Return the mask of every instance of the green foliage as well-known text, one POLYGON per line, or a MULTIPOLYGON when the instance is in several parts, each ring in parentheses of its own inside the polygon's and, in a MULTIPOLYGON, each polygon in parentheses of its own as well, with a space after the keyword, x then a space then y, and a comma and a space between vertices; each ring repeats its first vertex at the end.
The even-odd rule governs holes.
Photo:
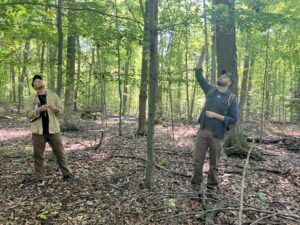
POLYGON ((11 147, 9 146, 4 146, 0 148, 0 154, 7 154, 11 152, 11 147))
MULTIPOLYGON (((63 77, 66 77, 66 56, 68 29, 67 9, 72 9, 76 16, 76 23, 73 28, 79 39, 78 53, 81 59, 80 76, 75 82, 78 92, 77 103, 80 108, 105 108, 110 113, 118 113, 119 98, 116 73, 118 64, 117 45, 120 44, 121 77, 122 89, 124 88, 125 75, 126 49, 131 49, 128 83, 128 102, 129 114, 136 114, 138 106, 138 97, 140 82, 143 27, 143 17, 139 1, 127 0, 118 1, 116 6, 115 1, 96 0, 91 2, 63 2, 63 29, 64 37, 63 62, 63 77), (118 18, 114 15, 118 12, 118 18)), ((276 120, 295 120, 297 111, 295 107, 287 108, 286 104, 293 95, 293 91, 297 90, 298 67, 300 63, 300 46, 298 40, 300 34, 299 23, 299 17, 300 5, 298 0, 285 1, 281 0, 270 1, 266 0, 243 0, 235 2, 235 10, 233 15, 228 16, 228 11, 224 5, 214 6, 207 0, 206 12, 208 33, 209 51, 208 66, 204 65, 205 71, 210 77, 212 68, 211 49, 214 26, 213 22, 217 19, 225 19, 236 23, 237 56, 238 65, 242 65, 245 57, 250 56, 253 62, 251 70, 253 88, 249 93, 253 118, 257 118, 261 111, 262 89, 265 61, 266 35, 268 31, 269 39, 269 62, 267 66, 269 96, 266 104, 270 113, 269 119, 276 120)), ((0 5, 0 88, 1 104, 12 102, 13 91, 18 96, 18 87, 21 74, 25 70, 25 75, 23 84, 25 98, 32 92, 30 81, 31 75, 40 71, 42 50, 44 46, 44 68, 43 73, 47 81, 53 80, 55 87, 57 76, 57 46, 56 8, 40 0, 30 4, 0 5), (24 63, 24 45, 26 40, 30 40, 29 59, 24 63), (15 85, 12 79, 12 67, 15 73, 15 85)), ((172 114, 175 119, 186 118, 187 108, 187 92, 191 106, 195 83, 196 85, 193 114, 195 120, 203 103, 204 95, 195 82, 193 69, 199 54, 200 46, 204 44, 203 6, 201 1, 171 1, 161 0, 159 4, 159 85, 162 91, 160 113, 170 120, 172 114), (171 109, 171 102, 173 106, 173 113, 168 113, 171 109)), ((243 68, 239 66, 238 76, 240 81, 243 68)), ((54 86, 48 87, 55 90, 54 86)))
POLYGON ((177 200, 175 199, 165 199, 164 204, 167 211, 167 212, 171 212, 176 208, 176 204, 177 200))
POLYGON ((37 215, 37 218, 42 220, 46 220, 47 218, 47 216, 45 215, 49 214, 49 211, 45 210, 46 211, 43 211, 37 215))

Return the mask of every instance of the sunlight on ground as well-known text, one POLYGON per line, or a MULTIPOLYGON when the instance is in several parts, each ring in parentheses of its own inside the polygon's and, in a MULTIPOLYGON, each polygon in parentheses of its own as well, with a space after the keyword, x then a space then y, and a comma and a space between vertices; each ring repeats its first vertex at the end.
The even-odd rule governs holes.
POLYGON ((0 129, 0 141, 5 141, 13 139, 20 139, 27 136, 31 133, 29 129, 19 129, 13 128, 15 129, 0 129))

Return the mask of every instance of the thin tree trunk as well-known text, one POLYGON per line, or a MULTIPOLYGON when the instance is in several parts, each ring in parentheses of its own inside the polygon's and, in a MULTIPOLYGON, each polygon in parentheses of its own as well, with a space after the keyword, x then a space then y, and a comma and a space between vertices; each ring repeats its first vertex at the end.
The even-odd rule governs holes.
POLYGON ((13 62, 10 63, 10 68, 11 80, 12 92, 11 97, 13 98, 10 100, 14 103, 16 103, 17 102, 16 97, 16 78, 14 66, 13 62))
POLYGON ((246 121, 250 121, 251 108, 252 96, 251 91, 252 93, 252 75, 250 72, 249 77, 247 92, 246 104, 245 115, 245 119, 246 121))
POLYGON ((59 96, 61 96, 62 93, 63 79, 62 80, 63 74, 62 68, 63 64, 63 38, 62 19, 62 1, 64 0, 58 0, 57 7, 57 19, 58 37, 58 44, 57 69, 57 91, 56 91, 59 96))
MULTIPOLYGON (((270 90, 273 84, 273 83, 270 82, 270 77, 268 72, 266 75, 266 84, 269 84, 267 88, 265 90, 265 110, 264 119, 267 120, 270 118, 270 90)), ((269 71, 272 71, 272 60, 269 64, 269 71)))
POLYGON ((240 96, 239 105, 239 109, 240 115, 239 117, 241 122, 242 122, 244 118, 243 119, 244 111, 244 106, 246 101, 247 95, 247 90, 248 78, 250 73, 250 69, 251 61, 250 57, 247 55, 244 60, 243 71, 243 76, 241 86, 240 96))
MULTIPOLYGON (((118 81, 119 99, 119 136, 122 136, 122 106, 123 102, 122 91, 121 74, 121 59, 120 52, 121 38, 119 32, 119 22, 117 18, 116 18, 116 22, 117 38, 117 46, 118 64, 118 72, 117 70, 118 77, 118 81)), ((118 17, 118 10, 117 1, 115 0, 115 11, 116 17, 118 17)))
POLYGON ((77 38, 77 42, 76 40, 77 44, 77 71, 76 84, 74 96, 74 110, 77 111, 78 111, 78 101, 79 85, 80 81, 81 65, 81 54, 80 39, 78 35, 77 38))
MULTIPOLYGON (((209 59, 208 50, 208 36, 207 25, 206 8, 206 0, 203 0, 203 9, 204 25, 204 34, 205 42, 205 46, 207 46, 206 51, 205 58, 206 72, 205 70, 206 75, 206 77, 205 75, 207 81, 209 82, 209 80, 210 80, 208 75, 209 67, 208 69, 209 64, 208 63, 209 59)), ((195 86, 194 88, 194 93, 195 91, 195 86)), ((192 112, 192 109, 191 110, 192 112)))
POLYGON ((178 54, 177 60, 177 64, 179 69, 179 78, 177 88, 177 97, 176 102, 175 111, 179 117, 180 118, 182 117, 181 112, 182 105, 181 101, 182 93, 181 91, 182 87, 181 88, 183 77, 182 64, 181 57, 182 57, 180 49, 181 45, 182 32, 181 31, 179 38, 177 50, 178 54))
POLYGON ((75 70, 75 63, 76 49, 76 45, 75 24, 75 16, 74 12, 70 10, 68 13, 68 21, 69 23, 68 28, 67 51, 67 56, 66 77, 66 86, 65 95, 64 110, 65 120, 69 119, 70 115, 73 111, 74 103, 74 92, 75 70))
POLYGON ((45 43, 43 40, 42 45, 41 54, 40 58, 41 56, 40 61, 40 72, 42 75, 44 71, 44 67, 45 55, 45 43))
POLYGON ((212 84, 216 84, 216 50, 217 52, 216 47, 216 31, 215 26, 216 28, 215 24, 210 25, 212 26, 212 35, 211 40, 212 38, 211 53, 211 82, 212 84))
POLYGON ((269 49, 269 33, 267 30, 266 38, 266 42, 265 59, 264 77, 262 89, 261 113, 260 124, 260 143, 262 142, 263 134, 264 120, 264 116, 265 98, 265 92, 267 76, 268 71, 269 49))
POLYGON ((126 50, 126 59, 124 71, 124 83, 123 100, 123 107, 122 114, 124 117, 127 111, 127 107, 128 91, 128 87, 129 71, 129 67, 131 59, 131 49, 129 45, 126 50))
MULTIPOLYGON (((142 55, 142 59, 141 80, 140 86, 139 101, 139 107, 138 124, 137 135, 145 135, 147 134, 146 127, 146 111, 147 97, 148 75, 149 70, 148 66, 149 60, 149 38, 150 34, 149 29, 149 1, 151 0, 146 0, 145 2, 144 23, 143 40, 142 55)), ((142 9, 142 3, 140 2, 142 9)))
POLYGON ((27 75, 27 66, 29 54, 30 45, 30 41, 28 40, 26 40, 25 45, 23 52, 23 60, 22 71, 19 76, 18 93, 18 113, 20 113, 23 106, 23 98, 24 94, 23 92, 24 90, 23 85, 24 87, 24 82, 25 78, 27 75))
POLYGON ((149 18, 150 40, 150 74, 149 81, 150 79, 149 91, 148 114, 148 121, 147 126, 148 130, 147 141, 147 160, 146 167, 145 186, 150 190, 152 186, 153 170, 154 159, 153 148, 154 124, 155 120, 155 100, 157 83, 158 69, 158 33, 157 29, 158 17, 158 0, 149 0, 149 18))
MULTIPOLYGON (((188 34, 189 29, 188 24, 186 24, 185 37, 185 45, 186 43, 185 50, 185 76, 186 82, 185 80, 186 86, 186 98, 187 116, 187 122, 190 123, 192 119, 191 120, 190 113, 190 108, 189 91, 189 83, 188 78, 189 80, 188 74, 189 76, 188 69, 188 56, 189 44, 188 46, 189 38, 188 34)), ((187 4, 188 4, 187 0, 185 2, 186 13, 187 12, 188 14, 188 9, 187 4)))
POLYGON ((53 91, 55 91, 55 67, 57 47, 53 44, 49 44, 48 49, 48 55, 49 73, 47 77, 48 79, 48 88, 53 91))
POLYGON ((89 108, 93 108, 94 107, 94 103, 92 107, 92 95, 91 91, 92 79, 92 75, 94 75, 95 61, 95 50, 93 46, 91 49, 91 61, 89 70, 88 83, 88 106, 89 108))

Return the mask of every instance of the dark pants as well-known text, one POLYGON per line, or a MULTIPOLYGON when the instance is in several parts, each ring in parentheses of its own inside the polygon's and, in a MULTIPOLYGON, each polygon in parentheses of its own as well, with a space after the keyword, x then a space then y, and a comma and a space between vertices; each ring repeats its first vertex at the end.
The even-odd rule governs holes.
POLYGON ((45 150, 46 142, 48 142, 55 156, 56 156, 57 162, 59 166, 63 176, 72 174, 72 172, 68 165, 68 163, 67 158, 65 154, 63 145, 60 134, 42 134, 44 135, 33 134, 32 137, 34 154, 33 159, 34 157, 34 165, 37 176, 42 179, 45 179, 46 174, 45 171, 45 158, 44 154, 45 150))
POLYGON ((207 130, 203 130, 199 129, 197 134, 196 147, 193 156, 193 161, 194 171, 192 180, 192 184, 196 185, 200 185, 202 183, 203 175, 203 167, 205 160, 206 153, 209 149, 209 169, 207 183, 208 188, 215 188, 218 184, 218 165, 223 144, 223 139, 220 139, 213 136, 213 133, 207 130))

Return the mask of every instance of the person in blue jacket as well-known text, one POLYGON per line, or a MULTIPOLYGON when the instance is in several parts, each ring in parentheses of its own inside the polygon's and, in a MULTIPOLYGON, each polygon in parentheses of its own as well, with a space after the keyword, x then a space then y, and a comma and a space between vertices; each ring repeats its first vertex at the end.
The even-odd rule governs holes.
POLYGON ((236 124, 238 117, 238 104, 236 96, 228 89, 233 83, 235 81, 233 76, 227 73, 223 69, 217 81, 217 87, 214 87, 205 80, 202 73, 202 64, 204 56, 205 48, 203 47, 197 66, 195 69, 195 75, 197 80, 205 94, 206 100, 198 122, 201 124, 197 134, 196 146, 193 155, 193 165, 194 169, 191 184, 194 186, 198 186, 202 184, 203 174, 203 167, 207 150, 209 153, 209 169, 207 181, 207 190, 216 190, 218 183, 218 164, 220 159, 221 151, 223 147, 224 137, 229 125, 233 125, 236 124))

